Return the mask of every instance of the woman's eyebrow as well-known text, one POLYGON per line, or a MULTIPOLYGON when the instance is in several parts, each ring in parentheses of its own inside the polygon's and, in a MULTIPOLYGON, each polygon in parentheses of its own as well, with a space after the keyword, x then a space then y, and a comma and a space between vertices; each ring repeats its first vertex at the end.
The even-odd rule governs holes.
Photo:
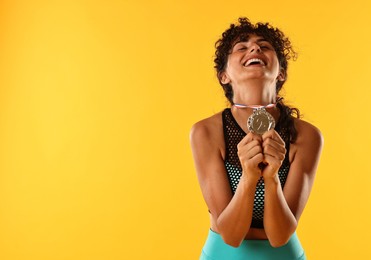
POLYGON ((247 42, 248 42, 248 39, 243 39, 245 40, 239 40, 234 43, 233 43, 232 47, 233 47, 238 44, 240 43, 247 42))
MULTIPOLYGON (((237 41, 233 44, 233 46, 238 45, 236 44, 243 42, 241 43, 246 42, 247 42, 251 39, 247 38, 243 38, 245 39, 241 39, 237 41)), ((255 41, 260 42, 266 42, 270 43, 267 39, 263 38, 259 38, 255 41)))
MULTIPOLYGON (((251 39, 249 38, 244 38, 237 40, 232 46, 233 49, 237 44, 242 43, 248 42, 251 39)), ((264 42, 271 44, 268 40, 262 37, 263 38, 259 38, 255 41, 259 43, 264 42)))

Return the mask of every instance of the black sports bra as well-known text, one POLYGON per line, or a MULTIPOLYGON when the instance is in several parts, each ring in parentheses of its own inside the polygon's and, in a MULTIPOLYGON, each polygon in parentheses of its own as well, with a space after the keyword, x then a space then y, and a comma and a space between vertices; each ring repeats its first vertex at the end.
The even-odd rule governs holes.
MULTIPOLYGON (((231 112, 230 108, 228 108, 223 111, 222 115, 226 154, 225 155, 225 166, 231 188, 234 194, 236 190, 242 174, 242 170, 237 151, 237 144, 247 135, 238 124, 231 112)), ((251 227, 258 228, 264 228, 263 224, 264 208, 264 179, 261 177, 257 184, 254 201, 253 213, 251 227)), ((283 162, 278 173, 282 188, 284 187, 290 167, 289 156, 290 138, 288 130, 280 129, 280 125, 276 125, 275 129, 285 142, 287 151, 283 162)))

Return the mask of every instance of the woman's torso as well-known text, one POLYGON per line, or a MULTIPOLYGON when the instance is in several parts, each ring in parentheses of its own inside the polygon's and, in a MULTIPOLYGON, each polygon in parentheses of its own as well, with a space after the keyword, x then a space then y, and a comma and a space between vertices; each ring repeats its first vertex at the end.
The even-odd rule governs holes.
MULTIPOLYGON (((225 130, 223 124, 223 116, 221 112, 209 118, 208 123, 210 127, 211 133, 213 136, 213 138, 219 148, 221 156, 224 162, 228 156, 226 153, 226 148, 225 130)), ((251 227, 245 238, 246 239, 268 239, 265 233, 264 228, 255 228, 251 227)), ((294 155, 295 150, 292 144, 288 143, 289 147, 287 157, 288 163, 291 162, 294 155)), ((214 219, 210 216, 211 224, 211 229, 218 233, 218 229, 214 219)), ((235 122, 236 126, 235 126, 238 131, 242 131, 246 133, 243 128, 239 122, 233 118, 235 122)), ((228 174, 227 169, 225 174, 228 174)), ((224 120, 225 122, 225 117, 224 120)))

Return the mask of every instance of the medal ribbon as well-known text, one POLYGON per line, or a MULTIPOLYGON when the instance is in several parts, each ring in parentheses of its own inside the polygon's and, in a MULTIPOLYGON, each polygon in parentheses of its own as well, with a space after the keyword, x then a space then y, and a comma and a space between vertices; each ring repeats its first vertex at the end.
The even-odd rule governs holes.
POLYGON ((240 108, 251 108, 255 110, 258 109, 265 108, 263 109, 268 108, 270 108, 275 107, 278 102, 284 98, 281 97, 277 99, 276 103, 269 104, 265 106, 261 105, 247 105, 236 103, 234 105, 235 107, 240 108))

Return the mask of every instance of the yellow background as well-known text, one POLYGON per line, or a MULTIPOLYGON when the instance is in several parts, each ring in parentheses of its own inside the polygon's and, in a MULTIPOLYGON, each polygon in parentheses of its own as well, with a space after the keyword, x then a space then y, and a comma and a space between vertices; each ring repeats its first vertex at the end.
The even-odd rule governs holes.
POLYGON ((312 194, 297 230, 309 259, 369 259, 371 180, 369 152, 371 141, 370 105, 371 81, 371 9, 369 0, 257 1, 172 1, 168 0, 150 1, 84 1, 80 0, 42 1, 2 0, 0 4, 0 260, 87 259, 197 259, 209 228, 208 214, 197 181, 189 145, 189 131, 193 123, 223 109, 226 103, 213 71, 214 43, 222 32, 240 16, 249 16, 253 22, 267 21, 280 28, 290 37, 300 57, 290 65, 288 82, 285 87, 286 101, 300 108, 306 119, 320 128, 325 138, 325 146, 312 194))

